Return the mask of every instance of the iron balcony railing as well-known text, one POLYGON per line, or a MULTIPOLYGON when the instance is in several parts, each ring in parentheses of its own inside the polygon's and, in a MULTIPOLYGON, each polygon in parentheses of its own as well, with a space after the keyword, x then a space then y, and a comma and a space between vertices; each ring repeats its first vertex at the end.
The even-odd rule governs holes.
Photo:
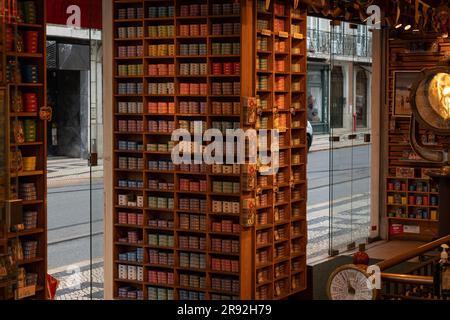
POLYGON ((369 35, 356 35, 340 33, 332 33, 327 31, 323 31, 315 29, 308 29, 307 36, 308 52, 312 54, 337 55, 350 57, 371 58, 372 56, 372 37, 369 35))

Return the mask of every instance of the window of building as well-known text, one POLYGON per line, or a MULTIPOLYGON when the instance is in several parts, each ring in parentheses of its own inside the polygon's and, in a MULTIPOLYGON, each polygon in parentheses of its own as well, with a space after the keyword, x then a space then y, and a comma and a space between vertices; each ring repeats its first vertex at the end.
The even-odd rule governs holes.
POLYGON ((356 89, 355 102, 356 124, 357 128, 363 128, 367 127, 368 100, 367 93, 368 83, 368 79, 365 70, 358 70, 356 77, 356 89))

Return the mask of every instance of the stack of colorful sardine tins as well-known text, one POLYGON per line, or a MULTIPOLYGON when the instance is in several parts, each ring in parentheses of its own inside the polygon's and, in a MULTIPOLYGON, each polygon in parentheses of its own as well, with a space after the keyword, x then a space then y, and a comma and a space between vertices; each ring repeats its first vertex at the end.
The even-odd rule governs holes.
POLYGON ((24 22, 30 24, 36 24, 37 22, 37 12, 36 3, 33 1, 24 1, 22 7, 22 11, 24 19, 24 22))
POLYGON ((37 199, 37 195, 36 186, 34 183, 22 183, 24 184, 20 184, 19 191, 19 195, 22 200, 27 201, 33 201, 37 199))
POLYGON ((22 68, 22 81, 25 83, 38 83, 39 79, 39 66, 37 65, 23 65, 22 68))
POLYGON ((24 127, 25 141, 28 142, 34 142, 36 141, 37 127, 36 120, 32 119, 28 119, 24 120, 24 127))

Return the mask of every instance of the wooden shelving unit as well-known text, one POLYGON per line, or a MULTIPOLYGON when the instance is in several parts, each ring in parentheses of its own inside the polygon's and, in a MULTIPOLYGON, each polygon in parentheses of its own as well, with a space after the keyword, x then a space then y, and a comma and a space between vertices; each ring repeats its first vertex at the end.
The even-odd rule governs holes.
MULTIPOLYGON (((412 148, 409 141, 410 117, 399 117, 394 114, 394 104, 395 94, 394 90, 395 72, 404 71, 414 71, 418 72, 425 68, 436 66, 449 49, 449 43, 447 39, 438 40, 433 36, 421 39, 404 33, 388 41, 388 55, 390 59, 387 68, 388 79, 386 89, 388 99, 389 117, 390 122, 388 136, 388 169, 385 182, 386 206, 386 217, 390 233, 388 238, 393 239, 429 241, 438 236, 439 216, 439 199, 438 186, 431 180, 423 174, 424 170, 430 168, 438 168, 440 164, 435 164, 415 157, 415 153, 412 148), (428 43, 429 47, 436 45, 436 53, 432 50, 425 52, 414 52, 414 46, 421 42, 428 43), (407 178, 397 174, 398 169, 411 169, 411 175, 407 178), (413 232, 398 232, 399 225, 403 228, 407 227, 413 232)), ((435 147, 448 143, 448 137, 439 136, 420 128, 419 133, 426 143, 430 136, 435 147)))
POLYGON ((2 21, 1 44, 1 51, 2 55, 0 85, 4 87, 7 93, 7 98, 2 106, 5 116, 6 132, 12 132, 5 138, 6 154, 6 166, 0 170, 5 170, 7 176, 3 190, 6 200, 21 200, 22 209, 20 213, 4 209, 11 225, 4 224, 0 240, 5 242, 3 253, 6 254, 15 244, 19 243, 24 257, 16 260, 17 281, 13 281, 12 286, 14 292, 17 286, 22 287, 34 287, 34 294, 23 297, 11 294, 5 298, 16 299, 46 299, 45 289, 47 269, 46 198, 46 122, 39 118, 39 108, 46 106, 46 35, 45 26, 46 16, 45 1, 41 0, 26 1, 18 0, 17 5, 19 15, 8 20, 2 21), (15 224, 24 224, 25 230, 14 233, 10 226, 15 224), (13 159, 19 155, 21 159, 20 166, 14 165, 13 159))
POLYGON ((283 4, 286 12, 278 17, 274 3, 264 15, 272 23, 283 19, 285 32, 270 31, 270 47, 263 53, 257 53, 255 46, 259 34, 256 30, 259 15, 256 2, 250 1, 186 0, 144 1, 114 1, 114 89, 114 206, 114 297, 118 299, 283 299, 306 288, 306 112, 305 105, 306 77, 306 56, 296 54, 306 52, 306 12, 293 10, 289 1, 276 1, 277 11, 283 4), (267 129, 279 129, 283 138, 283 162, 278 175, 257 175, 257 181, 267 179, 267 184, 248 189, 243 187, 248 181, 246 165, 173 165, 171 159, 171 132, 178 127, 192 132, 194 121, 203 121, 203 128, 229 129, 263 129, 262 118, 268 116, 267 129), (269 97, 270 102, 255 124, 246 123, 245 97, 255 97, 259 94, 269 97), (270 84, 266 91, 257 90, 256 58, 261 55, 269 56, 270 84), (262 198, 268 194, 268 200, 254 212, 256 217, 267 212, 267 222, 250 225, 242 222, 249 205, 262 198), (285 43, 285 53, 276 52, 273 46, 281 38, 285 43), (268 250, 267 262, 258 264, 261 250, 268 250), (284 79, 285 87, 275 87, 278 76, 284 79), (262 233, 267 233, 267 244, 258 243, 262 233), (278 60, 284 60, 284 70, 276 69, 278 60), (260 271, 266 271, 268 277, 260 282, 260 271), (280 104, 284 98, 284 109, 280 104))

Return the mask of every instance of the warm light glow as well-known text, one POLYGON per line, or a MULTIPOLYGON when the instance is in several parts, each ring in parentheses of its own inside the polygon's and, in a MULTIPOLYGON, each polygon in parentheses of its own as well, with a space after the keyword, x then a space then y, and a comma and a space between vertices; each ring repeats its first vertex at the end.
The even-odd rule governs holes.
POLYGON ((409 24, 405 26, 404 29, 405 30, 407 31, 411 29, 411 24, 410 26, 409 24))
POLYGON ((443 95, 446 96, 450 94, 450 86, 446 86, 443 90, 443 95))
POLYGON ((428 98, 433 108, 437 113, 440 116, 445 120, 450 120, 450 74, 444 73, 439 73, 434 76, 429 85, 428 92, 428 98))
POLYGON ((396 25, 395 28, 397 29, 401 27, 402 25, 402 23, 400 23, 396 25))

